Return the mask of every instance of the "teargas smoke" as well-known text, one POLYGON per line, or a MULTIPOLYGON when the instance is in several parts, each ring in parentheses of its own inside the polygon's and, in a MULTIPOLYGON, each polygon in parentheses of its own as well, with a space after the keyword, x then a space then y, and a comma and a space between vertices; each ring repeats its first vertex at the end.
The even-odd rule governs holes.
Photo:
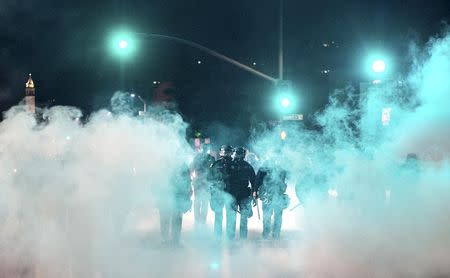
POLYGON ((321 126, 321 131, 289 130, 290 137, 285 140, 276 140, 280 130, 269 131, 252 143, 253 149, 271 164, 277 160, 289 173, 290 181, 302 204, 303 222, 302 240, 298 241, 297 252, 298 271, 308 277, 444 277, 450 275, 450 268, 445 259, 450 253, 450 224, 446 211, 450 210, 450 108, 450 37, 448 33, 443 37, 430 40, 424 53, 414 53, 414 57, 424 57, 422 61, 415 61, 414 68, 407 78, 386 80, 358 94, 353 88, 338 89, 331 95, 328 107, 321 113, 316 115, 317 123, 321 126), (381 114, 385 107, 390 107, 390 125, 383 124, 381 114))
MULTIPOLYGON (((284 140, 280 140, 280 128, 259 133, 248 145, 250 150, 258 155, 257 164, 282 168, 287 171, 291 208, 300 202, 298 209, 285 210, 281 241, 266 245, 252 244, 260 234, 251 235, 250 242, 223 246, 214 241, 209 231, 195 236, 191 225, 192 213, 186 212, 183 234, 184 248, 159 247, 159 210, 172 205, 165 197, 181 179, 192 156, 191 149, 185 139, 186 124, 178 114, 154 108, 150 117, 138 119, 132 116, 125 94, 116 94, 112 100, 112 112, 103 109, 91 115, 87 121, 74 120, 82 116, 78 109, 70 107, 55 107, 42 111, 46 121, 38 122, 20 106, 14 107, 5 113, 0 128, 0 277, 203 277, 207 276, 310 277, 445 277, 450 275, 448 260, 450 253, 450 167, 449 163, 450 147, 450 34, 431 40, 422 53, 415 53, 414 67, 406 78, 377 84, 358 94, 357 90, 346 88, 334 92, 326 109, 315 117, 321 130, 314 131, 290 127, 284 140), (381 114, 386 107, 391 108, 389 125, 382 125, 381 114), (299 236, 292 236, 290 228, 300 229, 299 236)), ((263 224, 253 217, 248 224, 259 233, 263 224)), ((218 138, 225 143, 228 138, 218 138)))

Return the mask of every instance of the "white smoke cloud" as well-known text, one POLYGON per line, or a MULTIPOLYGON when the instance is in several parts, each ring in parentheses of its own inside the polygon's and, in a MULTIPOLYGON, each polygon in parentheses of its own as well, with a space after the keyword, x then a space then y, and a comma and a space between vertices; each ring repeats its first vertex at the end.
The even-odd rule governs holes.
MULTIPOLYGON (((289 127, 286 140, 279 140, 280 128, 260 134, 249 145, 265 162, 276 161, 290 173, 291 208, 296 202, 291 185, 302 182, 317 185, 321 182, 334 191, 337 198, 320 197, 321 191, 305 196, 303 207, 291 212, 286 210, 281 242, 240 242, 223 245, 216 243, 208 232, 197 235, 191 229, 192 212, 185 215, 184 248, 174 249, 157 247, 160 239, 157 206, 170 182, 170 177, 188 162, 191 155, 189 146, 185 139, 186 124, 179 115, 165 111, 153 111, 153 116, 145 119, 134 118, 119 93, 112 100, 113 113, 103 110, 93 113, 85 123, 75 120, 83 115, 77 108, 55 107, 43 111, 45 122, 37 122, 20 105, 7 111, 0 127, 0 277, 110 277, 181 276, 198 277, 235 276, 284 277, 447 277, 450 273, 447 261, 450 248, 450 228, 448 214, 450 207, 449 123, 450 61, 450 35, 430 41, 425 53, 405 82, 405 87, 382 86, 371 90, 361 99, 350 89, 335 91, 325 112, 317 114, 317 122, 323 126, 320 132, 289 127), (392 120, 389 126, 381 126, 381 110, 384 106, 392 108, 392 120), (406 153, 418 153, 419 163, 415 168, 404 164, 406 153), (301 215, 302 229, 299 234, 286 228, 293 226, 301 215)), ((259 238, 261 224, 254 216, 249 223, 252 228, 251 239, 259 238)))
MULTIPOLYGON (((330 98, 329 106, 316 117, 322 129, 319 133, 300 129, 296 132, 290 128, 288 138, 283 142, 278 138, 279 128, 253 143, 253 147, 275 159, 282 160, 284 166, 291 174, 292 182, 304 187, 319 188, 325 184, 325 191, 311 192, 304 190, 304 229, 299 243, 297 259, 303 264, 299 272, 306 277, 446 277, 450 275, 450 269, 445 258, 450 255, 449 225, 447 212, 450 208, 450 117, 448 108, 450 103, 450 35, 446 34, 443 38, 432 39, 423 54, 420 63, 416 61, 415 68, 406 79, 386 82, 358 95, 350 88, 336 91, 330 98), (382 108, 391 108, 391 122, 385 126, 381 121, 382 108), (420 159, 418 165, 406 164, 405 159, 407 153, 416 153, 420 159), (326 196, 326 189, 332 189, 336 198, 326 196), (326 183, 313 178, 322 175, 326 177, 326 183)), ((295 263, 293 259, 285 264, 295 263)))

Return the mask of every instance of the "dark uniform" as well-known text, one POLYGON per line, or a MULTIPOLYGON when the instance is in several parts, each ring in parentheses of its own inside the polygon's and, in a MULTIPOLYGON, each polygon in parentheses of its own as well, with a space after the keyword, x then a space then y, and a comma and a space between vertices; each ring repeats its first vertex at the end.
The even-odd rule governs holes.
POLYGON ((248 228, 247 226, 248 220, 253 214, 252 209, 252 196, 255 191, 253 188, 255 184, 255 173, 253 168, 249 163, 244 160, 246 152, 246 150, 242 148, 237 148, 234 152, 234 158, 231 167, 230 186, 224 190, 232 197, 226 205, 227 223, 227 236, 230 240, 235 238, 236 220, 236 212, 240 212, 240 238, 247 238, 248 228))
POLYGON ((257 193, 262 202, 263 216, 263 238, 269 238, 271 231, 273 238, 279 239, 282 223, 282 216, 283 210, 289 206, 289 198, 287 194, 285 194, 287 188, 286 179, 287 172, 277 167, 261 167, 258 171, 256 178, 257 193), (273 216, 273 229, 272 226, 272 214, 273 216))
POLYGON ((210 205, 215 214, 214 221, 214 231, 217 236, 222 236, 223 210, 227 196, 225 189, 229 187, 230 181, 230 172, 232 160, 231 155, 233 149, 229 146, 222 146, 219 154, 220 158, 211 165, 209 179, 211 183, 211 200, 210 205))
POLYGON ((183 214, 191 209, 192 204, 191 199, 192 191, 190 181, 190 173, 188 168, 177 171, 171 180, 170 188, 164 192, 168 196, 165 196, 164 201, 160 203, 159 207, 160 217, 160 224, 161 232, 164 242, 178 244, 179 242, 182 226, 182 218, 183 214))
POLYGON ((195 199, 194 200, 194 211, 195 221, 196 225, 204 225, 206 221, 208 210, 210 195, 210 183, 208 180, 208 176, 211 166, 215 161, 214 157, 206 153, 199 153, 194 159, 191 165, 192 181, 194 192, 195 199))

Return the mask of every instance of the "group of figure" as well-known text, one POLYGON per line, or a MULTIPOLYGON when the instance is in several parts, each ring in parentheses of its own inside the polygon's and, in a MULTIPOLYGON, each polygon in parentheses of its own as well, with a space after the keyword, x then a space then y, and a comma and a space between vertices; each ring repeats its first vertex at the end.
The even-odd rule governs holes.
POLYGON ((283 210, 289 206, 289 198, 286 192, 286 171, 280 168, 276 161, 260 167, 256 174, 252 165, 245 160, 247 152, 245 148, 239 147, 235 148, 225 145, 220 148, 218 160, 206 152, 199 152, 191 163, 189 171, 178 175, 181 179, 172 181, 176 184, 177 189, 171 194, 174 198, 170 213, 160 209, 161 232, 164 240, 168 240, 175 243, 179 241, 183 214, 191 209, 191 196, 194 192, 194 214, 196 228, 206 227, 206 220, 209 206, 214 213, 214 235, 220 239, 222 235, 224 209, 226 218, 226 238, 232 240, 236 238, 236 219, 238 214, 240 215, 239 238, 246 239, 248 235, 248 219, 253 216, 253 208, 257 210, 259 216, 258 198, 262 202, 263 231, 262 235, 264 239, 273 238, 277 240, 280 236, 283 210))

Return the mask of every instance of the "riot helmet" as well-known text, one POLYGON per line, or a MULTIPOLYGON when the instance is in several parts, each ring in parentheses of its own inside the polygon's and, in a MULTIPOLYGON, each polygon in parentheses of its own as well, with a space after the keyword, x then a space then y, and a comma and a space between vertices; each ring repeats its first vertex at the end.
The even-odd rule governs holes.
POLYGON ((241 147, 238 147, 234 149, 233 154, 234 159, 239 160, 243 160, 245 158, 247 151, 245 148, 241 147))
POLYGON ((222 157, 231 157, 232 153, 233 150, 231 146, 227 145, 222 145, 219 152, 219 156, 222 157))

